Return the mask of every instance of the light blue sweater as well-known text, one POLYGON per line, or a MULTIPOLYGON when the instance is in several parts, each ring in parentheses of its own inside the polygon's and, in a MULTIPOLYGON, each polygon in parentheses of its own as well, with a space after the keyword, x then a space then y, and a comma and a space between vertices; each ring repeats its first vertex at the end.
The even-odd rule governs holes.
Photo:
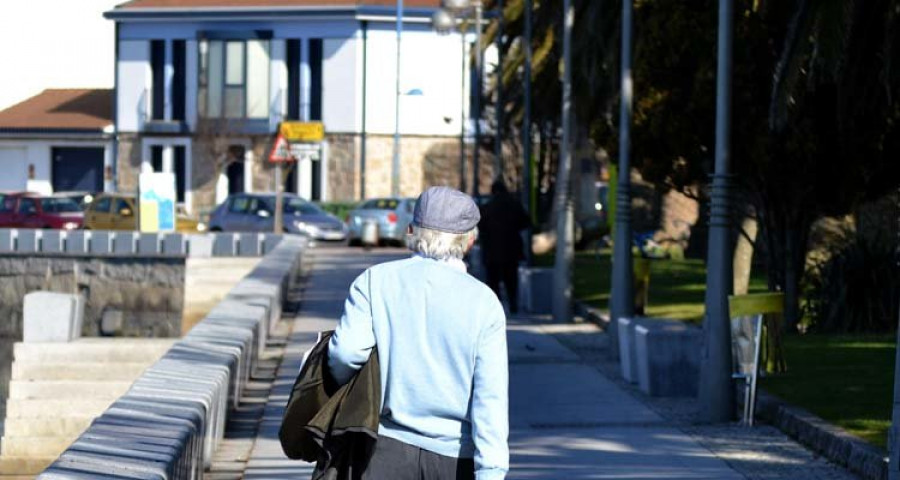
POLYGON ((492 290, 466 273, 462 262, 445 262, 417 257, 376 265, 361 274, 352 284, 340 322, 329 344, 329 366, 334 377, 343 385, 365 362, 373 345, 378 345, 382 387, 382 412, 379 434, 446 456, 474 459, 477 480, 503 480, 509 467, 508 434, 508 364, 505 314, 492 290))

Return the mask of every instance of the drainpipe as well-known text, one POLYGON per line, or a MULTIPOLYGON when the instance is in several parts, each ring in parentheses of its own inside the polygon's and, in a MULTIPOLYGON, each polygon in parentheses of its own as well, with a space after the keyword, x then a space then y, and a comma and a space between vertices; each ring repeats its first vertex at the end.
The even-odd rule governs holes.
POLYGON ((360 199, 366 199, 366 178, 367 132, 367 61, 368 21, 364 20, 361 24, 362 31, 363 47, 362 96, 361 140, 360 163, 360 199))

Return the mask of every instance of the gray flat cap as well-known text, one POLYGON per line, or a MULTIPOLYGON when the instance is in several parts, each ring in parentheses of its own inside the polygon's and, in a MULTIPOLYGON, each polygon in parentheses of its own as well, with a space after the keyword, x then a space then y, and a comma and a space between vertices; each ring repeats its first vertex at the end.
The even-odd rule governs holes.
POLYGON ((438 186, 429 188, 420 195, 415 205, 413 221, 414 226, 426 228, 454 234, 466 233, 476 227, 480 219, 480 213, 478 207, 469 195, 449 187, 438 186))

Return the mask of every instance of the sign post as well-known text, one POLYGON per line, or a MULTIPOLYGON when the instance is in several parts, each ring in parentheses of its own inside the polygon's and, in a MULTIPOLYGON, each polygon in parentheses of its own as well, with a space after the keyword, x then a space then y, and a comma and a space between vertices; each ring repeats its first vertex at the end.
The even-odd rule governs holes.
POLYGON ((269 156, 269 161, 275 163, 275 191, 276 197, 274 219, 274 233, 279 234, 283 233, 283 192, 282 169, 283 163, 295 160, 290 151, 289 145, 283 134, 279 133, 277 136, 271 152, 269 156))

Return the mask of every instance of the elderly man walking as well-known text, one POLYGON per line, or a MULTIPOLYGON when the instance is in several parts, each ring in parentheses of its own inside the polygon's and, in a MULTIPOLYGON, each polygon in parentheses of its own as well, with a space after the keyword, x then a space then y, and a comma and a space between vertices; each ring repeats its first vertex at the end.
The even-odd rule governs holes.
POLYGON ((373 347, 377 346, 381 377, 382 405, 376 447, 362 478, 369 480, 470 479, 485 480, 504 479, 508 468, 508 366, 505 313, 495 294, 487 287, 468 274, 462 258, 476 241, 479 210, 469 195, 447 187, 430 187, 417 200, 409 241, 412 258, 380 264, 368 269, 353 282, 340 322, 329 343, 328 366, 337 383, 344 384, 365 364, 373 347))

